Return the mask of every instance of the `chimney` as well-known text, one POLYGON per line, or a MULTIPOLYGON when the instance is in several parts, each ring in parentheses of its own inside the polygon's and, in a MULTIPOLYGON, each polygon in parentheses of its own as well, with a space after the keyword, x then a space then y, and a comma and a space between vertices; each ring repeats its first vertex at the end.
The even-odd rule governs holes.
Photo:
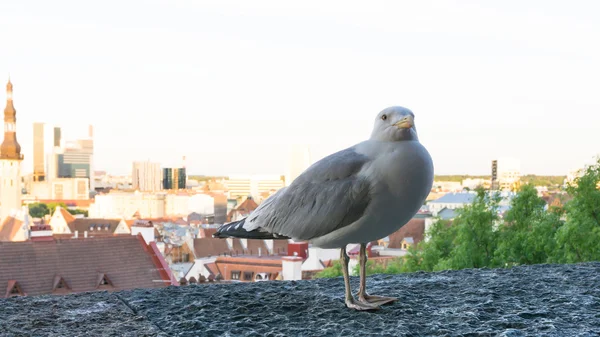
POLYGON ((29 234, 29 240, 34 241, 52 241, 54 240, 53 235, 52 229, 51 229, 50 225, 44 224, 43 223, 38 225, 34 224, 30 227, 29 234))
POLYGON ((302 280, 302 264, 304 259, 298 256, 282 256, 282 270, 283 280, 302 280))
POLYGON ((150 225, 135 225, 131 227, 131 234, 135 236, 141 233, 146 243, 146 244, 150 244, 150 242, 155 242, 154 229, 155 231, 154 226, 150 225))
POLYGON ((287 255, 290 256, 296 256, 300 257, 304 259, 308 258, 308 242, 291 242, 289 243, 288 244, 287 255))

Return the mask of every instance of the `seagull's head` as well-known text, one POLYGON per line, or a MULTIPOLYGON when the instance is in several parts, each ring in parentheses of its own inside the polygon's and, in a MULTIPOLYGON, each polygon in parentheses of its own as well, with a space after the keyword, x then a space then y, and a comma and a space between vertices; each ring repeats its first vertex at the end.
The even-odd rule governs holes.
POLYGON ((415 118, 413 112, 406 108, 398 106, 389 107, 381 111, 377 116, 375 120, 374 127, 372 132, 371 139, 383 141, 418 141, 418 138, 415 123, 415 118))

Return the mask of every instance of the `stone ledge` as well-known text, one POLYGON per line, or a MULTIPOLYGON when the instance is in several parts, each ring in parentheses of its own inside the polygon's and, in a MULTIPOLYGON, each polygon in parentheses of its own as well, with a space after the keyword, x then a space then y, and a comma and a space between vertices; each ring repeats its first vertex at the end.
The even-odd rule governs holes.
MULTIPOLYGON (((395 335, 449 335, 472 334, 518 336, 548 336, 600 335, 600 262, 572 265, 546 265, 526 266, 507 269, 486 269, 391 275, 377 275, 368 278, 368 288, 371 293, 400 297, 400 301, 374 313, 350 311, 343 306, 343 282, 341 278, 306 281, 277 281, 235 284, 207 284, 149 290, 143 289, 113 293, 101 292, 70 295, 13 298, 0 300, 0 336, 218 336, 227 333, 232 336, 252 336, 395 335)), ((352 280, 354 290, 359 284, 355 276, 352 280)))

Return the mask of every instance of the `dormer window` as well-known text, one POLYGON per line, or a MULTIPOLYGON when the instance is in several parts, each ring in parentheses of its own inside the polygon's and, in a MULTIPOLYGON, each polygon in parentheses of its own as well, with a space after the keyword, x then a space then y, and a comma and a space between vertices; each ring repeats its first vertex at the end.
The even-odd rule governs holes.
POLYGON ((21 296, 25 296, 26 294, 22 289, 18 282, 14 280, 9 280, 5 297, 21 296))
POLYGON ((64 279, 64 278, 58 275, 56 275, 54 279, 53 286, 53 292, 67 292, 71 289, 67 283, 64 279))
POLYGON ((111 281, 106 274, 100 273, 98 275, 97 284, 97 288, 99 289, 108 288, 112 288, 113 286, 112 282, 111 281))

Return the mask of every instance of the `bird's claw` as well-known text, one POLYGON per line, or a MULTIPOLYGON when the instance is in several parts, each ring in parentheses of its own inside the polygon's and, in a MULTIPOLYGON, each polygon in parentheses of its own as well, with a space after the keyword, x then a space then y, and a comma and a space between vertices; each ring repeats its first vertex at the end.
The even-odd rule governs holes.
POLYGON ((357 301, 353 299, 348 299, 344 302, 348 308, 353 309, 360 311, 378 310, 380 309, 379 305, 366 302, 358 301, 357 301))
POLYGON ((378 306, 386 304, 391 303, 398 300, 398 298, 373 295, 363 294, 362 293, 358 295, 358 300, 363 303, 369 304, 373 304, 378 306))

